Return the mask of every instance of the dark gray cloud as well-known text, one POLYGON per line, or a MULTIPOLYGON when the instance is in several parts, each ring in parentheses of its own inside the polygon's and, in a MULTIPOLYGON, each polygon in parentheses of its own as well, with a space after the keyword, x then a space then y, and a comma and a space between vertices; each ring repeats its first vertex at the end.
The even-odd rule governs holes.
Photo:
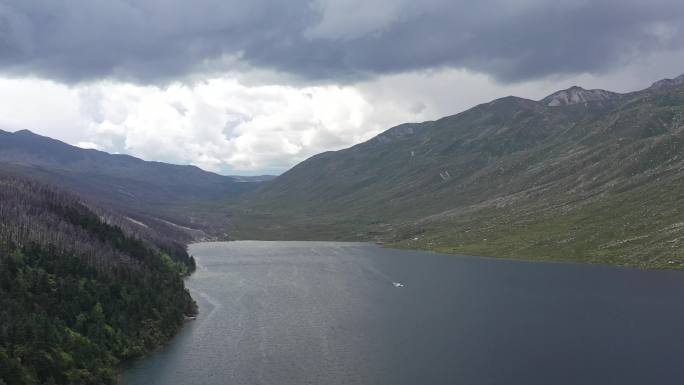
POLYGON ((543 0, 289 0, 0 0, 0 73, 17 76, 33 75, 65 82, 74 82, 105 78, 136 81, 140 83, 161 82, 197 73, 234 69, 236 65, 290 73, 304 79, 346 81, 382 74, 441 67, 457 67, 487 73, 502 81, 525 80, 553 74, 598 73, 617 67, 638 57, 661 51, 678 51, 684 49, 684 2, 680 0, 581 0, 565 1, 543 0))

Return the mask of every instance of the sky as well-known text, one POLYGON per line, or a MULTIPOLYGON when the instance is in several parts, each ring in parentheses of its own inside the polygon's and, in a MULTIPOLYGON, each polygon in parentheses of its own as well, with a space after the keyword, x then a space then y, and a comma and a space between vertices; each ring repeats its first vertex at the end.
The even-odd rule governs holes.
POLYGON ((344 148, 368 139, 397 124, 437 119, 509 94, 538 100, 553 92, 575 85, 625 92, 644 88, 658 80, 684 74, 684 2, 680 0, 429 0, 63 0, 0 0, 0 129, 10 131, 25 129, 79 146, 134 155, 144 159, 194 165, 220 173, 240 175, 279 174, 316 153, 344 148))

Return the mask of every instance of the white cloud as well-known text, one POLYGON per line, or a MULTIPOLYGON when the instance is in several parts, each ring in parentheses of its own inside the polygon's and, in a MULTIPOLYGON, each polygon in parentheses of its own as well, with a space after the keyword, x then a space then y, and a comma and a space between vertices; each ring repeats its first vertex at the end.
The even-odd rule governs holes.
POLYGON ((39 80, 0 80, 0 126, 10 130, 27 129, 86 148, 97 148, 112 152, 128 153, 145 159, 194 164, 207 169, 230 173, 279 173, 310 156, 322 151, 342 148, 367 139, 385 129, 385 118, 374 122, 375 108, 356 87, 331 85, 297 87, 284 85, 245 85, 234 78, 222 77, 191 84, 176 83, 166 88, 106 82, 70 87, 39 80))
POLYGON ((82 141, 87 129, 87 123, 82 119, 79 109, 78 94, 67 86, 49 81, 32 79, 14 79, 0 78, 0 129, 9 130, 29 129, 36 132, 73 143, 82 141))
POLYGON ((99 145, 95 143, 89 142, 79 142, 74 145, 76 146, 85 149, 93 149, 100 150, 104 149, 99 145))
POLYGON ((226 75, 192 83, 176 83, 164 88, 103 81, 70 87, 44 80, 28 79, 0 79, 0 129, 11 130, 27 129, 86 148, 96 148, 111 152, 128 153, 145 159, 195 165, 224 173, 247 174, 278 173, 319 152, 344 148, 365 140, 392 126, 405 122, 425 121, 460 112, 477 104, 508 95, 538 99, 554 91, 574 85, 603 88, 623 92, 643 88, 660 77, 679 75, 677 66, 684 56, 665 53, 654 62, 673 64, 660 68, 661 75, 653 77, 655 69, 648 67, 653 61, 643 58, 624 70, 607 75, 582 75, 571 77, 552 77, 530 82, 502 85, 483 75, 455 69, 448 69, 381 76, 369 81, 352 85, 330 85, 267 84, 262 76, 255 81, 244 74, 226 75))

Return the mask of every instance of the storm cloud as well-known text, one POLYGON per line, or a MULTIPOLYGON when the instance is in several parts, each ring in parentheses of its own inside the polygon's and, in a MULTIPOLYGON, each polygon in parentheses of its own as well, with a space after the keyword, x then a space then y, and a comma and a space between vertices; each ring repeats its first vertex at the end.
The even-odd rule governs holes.
POLYGON ((504 82, 522 81, 558 74, 603 73, 641 56, 662 52, 678 52, 684 48, 684 3, 680 0, 593 0, 558 1, 526 0, 374 0, 254 0, 248 1, 218 0, 0 0, 0 74, 19 77, 33 76, 69 83, 106 79, 159 84, 198 74, 207 74, 233 70, 255 69, 286 73, 307 81, 353 82, 383 75, 428 69, 459 68, 482 73, 504 82))

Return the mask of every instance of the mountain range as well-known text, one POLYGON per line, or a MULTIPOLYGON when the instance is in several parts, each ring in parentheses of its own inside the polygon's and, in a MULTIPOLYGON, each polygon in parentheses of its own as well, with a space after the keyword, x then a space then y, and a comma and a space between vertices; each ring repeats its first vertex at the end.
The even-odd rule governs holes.
POLYGON ((682 205, 684 193, 684 76, 659 81, 644 90, 624 94, 572 87, 537 101, 509 96, 480 105, 458 114, 433 121, 400 125, 352 148, 316 155, 244 197, 241 205, 233 208, 235 218, 231 234, 237 238, 292 239, 369 239, 400 247, 428 249, 444 252, 515 258, 548 259, 656 267, 684 267, 682 205))
POLYGON ((648 267, 684 268, 682 204, 684 196, 684 76, 658 81, 646 89, 628 93, 574 87, 554 93, 538 101, 508 96, 435 121, 401 124, 351 148, 317 154, 278 177, 230 177, 207 172, 193 166, 178 166, 79 148, 25 131, 0 133, 0 168, 61 186, 122 213, 127 219, 145 226, 172 228, 185 234, 187 241, 210 236, 222 239, 370 240, 397 247, 428 249, 443 252, 526 259, 560 260, 648 267))

